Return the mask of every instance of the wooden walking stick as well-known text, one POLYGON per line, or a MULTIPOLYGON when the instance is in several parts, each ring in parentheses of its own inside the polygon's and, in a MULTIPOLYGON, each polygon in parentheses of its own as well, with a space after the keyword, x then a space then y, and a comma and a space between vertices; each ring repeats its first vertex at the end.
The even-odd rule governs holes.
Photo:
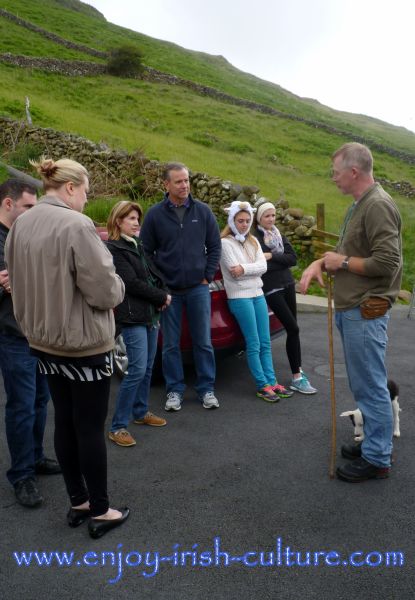
POLYGON ((327 277, 328 287, 328 329, 329 351, 330 381, 331 413, 331 447, 329 473, 330 479, 334 479, 335 474, 336 444, 336 405, 335 392, 334 369, 333 331, 332 285, 333 278, 329 273, 327 277))

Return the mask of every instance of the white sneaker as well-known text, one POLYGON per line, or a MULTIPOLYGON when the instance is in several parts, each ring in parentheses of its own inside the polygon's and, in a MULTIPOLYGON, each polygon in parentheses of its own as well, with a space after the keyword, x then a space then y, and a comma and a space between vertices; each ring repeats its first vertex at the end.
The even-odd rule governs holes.
POLYGON ((203 406, 205 409, 218 408, 219 408, 219 404, 218 400, 215 396, 214 392, 210 391, 204 394, 201 398, 202 402, 203 402, 203 406))
POLYGON ((167 395, 167 400, 165 406, 165 410, 168 411, 174 410, 175 411, 179 411, 181 408, 181 403, 183 398, 181 394, 177 392, 168 392, 167 395))

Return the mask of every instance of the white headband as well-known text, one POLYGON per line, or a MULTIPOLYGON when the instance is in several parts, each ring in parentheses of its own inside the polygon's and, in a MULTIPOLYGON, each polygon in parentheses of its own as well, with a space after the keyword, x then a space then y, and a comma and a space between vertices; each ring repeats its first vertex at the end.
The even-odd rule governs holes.
POLYGON ((230 206, 224 209, 228 214, 228 224, 235 237, 235 239, 243 243, 249 233, 249 228, 248 231, 245 235, 239 233, 235 225, 234 219, 237 214, 242 211, 247 212, 250 216, 250 220, 249 227, 251 227, 256 209, 252 208, 249 202, 245 202, 233 201, 230 206))
POLYGON ((256 217, 257 223, 260 223, 260 221, 265 211, 272 209, 275 210, 275 206, 270 202, 265 202, 261 204, 260 205, 257 209, 256 217))

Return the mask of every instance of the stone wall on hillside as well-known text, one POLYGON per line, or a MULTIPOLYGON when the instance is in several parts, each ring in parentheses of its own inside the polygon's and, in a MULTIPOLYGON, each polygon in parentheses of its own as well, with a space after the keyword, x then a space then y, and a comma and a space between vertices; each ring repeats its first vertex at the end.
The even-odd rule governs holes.
POLYGON ((0 16, 8 19, 20 26, 39 34, 48 39, 60 45, 100 58, 107 58, 107 53, 91 48, 85 45, 79 44, 68 40, 46 30, 23 19, 4 9, 0 8, 0 16))
MULTIPOLYGON (((180 85, 188 88, 202 95, 210 97, 220 101, 250 109, 260 113, 301 122, 314 128, 324 130, 331 134, 364 144, 373 150, 384 153, 410 164, 415 164, 415 154, 402 151, 377 143, 370 139, 343 131, 327 124, 280 111, 269 106, 229 95, 214 88, 196 83, 170 74, 161 72, 150 67, 143 66, 143 72, 138 78, 155 83, 164 83, 170 85, 180 85)), ((0 54, 0 61, 24 68, 36 68, 71 76, 94 76, 103 74, 107 72, 106 65, 82 61, 76 61, 56 59, 50 59, 46 57, 30 57, 8 53, 0 54)), ((407 185, 400 185, 394 188, 400 193, 406 195, 407 185)), ((409 192, 409 196, 415 195, 409 192)), ((108 55, 103 53, 103 57, 108 55)))
MULTIPOLYGON (((91 197, 127 194, 129 188, 135 187, 138 179, 141 194, 147 198, 160 197, 163 190, 162 174, 165 163, 150 160, 139 154, 112 150, 104 144, 98 144, 79 136, 59 132, 49 128, 28 127, 25 123, 0 116, 0 144, 6 151, 13 151, 17 145, 22 143, 35 145, 39 152, 55 159, 66 157, 76 160, 85 166, 90 174, 91 197)), ((236 184, 218 177, 213 177, 205 173, 190 171, 190 177, 192 194, 209 205, 220 222, 224 222, 225 214, 222 208, 235 199, 247 200, 253 204, 258 198, 260 190, 257 186, 236 184)), ((276 201, 277 225, 301 252, 312 252, 312 228, 315 223, 314 217, 305 215, 301 209, 290 208, 286 200, 280 199, 276 201)))
POLYGON ((338 136, 345 137, 350 141, 355 141, 367 145, 373 150, 379 151, 395 157, 410 164, 415 164, 415 154, 405 152, 377 143, 370 139, 343 131, 327 124, 280 111, 269 106, 229 95, 209 86, 206 86, 165 73, 156 70, 150 67, 145 67, 144 74, 140 77, 146 80, 154 82, 167 83, 171 85, 181 85, 193 90, 203 95, 211 97, 224 102, 250 109, 263 114, 267 114, 281 118, 298 121, 317 129, 321 129, 338 136))
MULTIPOLYGON (((27 68, 39 68, 51 72, 60 73, 71 76, 97 76, 107 72, 106 65, 85 61, 70 61, 44 57, 30 57, 6 53, 0 55, 0 61, 17 66, 27 68)), ((185 84, 199 93, 211 96, 223 101, 238 100, 211 88, 180 79, 175 76, 162 73, 145 66, 142 79, 154 82, 162 82, 174 85, 185 84)), ((381 184, 399 194, 410 198, 415 197, 415 187, 408 181, 392 181, 383 178, 378 180, 381 184)), ((286 115, 269 107, 246 101, 239 100, 245 106, 269 114, 288 117, 286 115)), ((415 162, 415 158, 410 155, 403 157, 401 153, 392 149, 388 149, 388 153, 408 162, 415 162)), ((367 140, 355 137, 354 139, 367 143, 367 140)), ((299 120, 304 120, 297 117, 290 116, 299 120)), ((335 133, 334 128, 331 133, 335 133)))
POLYGON ((56 159, 64 157, 71 158, 83 164, 90 173, 91 195, 112 195, 120 192, 120 188, 128 187, 135 171, 142 172, 142 166, 147 160, 139 154, 132 154, 122 151, 114 151, 104 144, 98 144, 78 136, 59 132, 51 128, 28 127, 25 123, 0 116, 0 144, 7 151, 13 151, 16 146, 22 143, 35 145, 39 149, 39 153, 56 159))
MULTIPOLYGON (((207 86, 166 73, 161 72, 150 67, 144 67, 144 72, 140 77, 149 81, 166 83, 172 85, 179 85, 187 87, 198 93, 214 98, 221 101, 282 118, 298 121, 314 128, 321 129, 338 136, 367 145, 372 149, 390 155, 410 164, 415 164, 415 154, 398 150, 378 143, 368 138, 356 135, 321 122, 280 111, 269 106, 229 95, 211 87, 207 86)), ((108 59, 108 53, 91 48, 65 39, 25 20, 4 9, 0 9, 0 15, 61 45, 103 59, 108 59)), ((58 71, 58 63, 61 63, 62 73, 76 75, 85 75, 98 74, 92 70, 88 73, 88 67, 83 63, 84 71, 79 72, 80 66, 74 63, 72 74, 70 70, 70 61, 61 61, 55 60, 53 66, 47 62, 34 64, 25 63, 23 59, 29 57, 18 57, 21 59, 17 66, 30 66, 49 70, 58 71)), ((11 62, 10 55, 0 55, 0 61, 11 62), (9 57, 4 60, 4 56, 9 57)), ((400 186, 397 191, 405 189, 405 186, 400 186)), ((72 61, 76 63, 81 61, 72 61)))
POLYGON ((68 76, 95 76, 107 73, 107 66, 104 64, 85 61, 73 60, 64 60, 47 57, 30 57, 22 55, 16 55, 9 53, 0 54, 0 61, 15 66, 32 69, 35 68, 68 76))

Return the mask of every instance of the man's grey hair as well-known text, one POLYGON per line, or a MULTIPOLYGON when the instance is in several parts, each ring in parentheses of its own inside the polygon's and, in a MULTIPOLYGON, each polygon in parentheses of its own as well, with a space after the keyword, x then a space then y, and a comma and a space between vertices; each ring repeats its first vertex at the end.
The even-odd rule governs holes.
POLYGON ((367 174, 371 174, 373 169, 373 157, 369 148, 362 144, 355 142, 351 142, 343 145, 332 155, 332 161, 339 156, 342 160, 343 167, 348 168, 355 166, 357 167, 363 172, 367 174))
POLYGON ((163 181, 169 181, 170 179, 170 172, 173 171, 186 170, 188 173, 189 171, 188 167, 184 164, 179 162, 171 162, 166 164, 163 170, 162 177, 163 177, 163 181))

